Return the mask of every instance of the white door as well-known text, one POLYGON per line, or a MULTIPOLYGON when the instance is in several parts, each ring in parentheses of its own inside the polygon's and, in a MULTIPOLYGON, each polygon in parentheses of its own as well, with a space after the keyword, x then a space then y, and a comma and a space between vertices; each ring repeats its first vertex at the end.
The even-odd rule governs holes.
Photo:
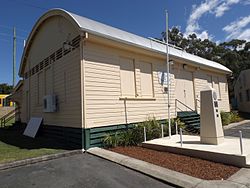
POLYGON ((181 71, 179 71, 176 75, 175 91, 176 99, 181 102, 177 102, 177 111, 188 111, 195 110, 194 90, 193 79, 193 74, 194 73, 183 70, 181 71))

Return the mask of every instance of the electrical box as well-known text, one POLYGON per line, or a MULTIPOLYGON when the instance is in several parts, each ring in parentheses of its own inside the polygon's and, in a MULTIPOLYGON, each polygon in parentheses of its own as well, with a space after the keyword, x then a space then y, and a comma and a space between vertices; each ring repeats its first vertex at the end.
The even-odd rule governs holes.
POLYGON ((224 134, 222 126, 220 113, 219 108, 218 100, 216 92, 213 88, 209 88, 208 90, 201 91, 201 112, 200 117, 201 115, 200 124, 200 131, 201 143, 208 144, 212 144, 217 145, 223 142, 224 140, 224 134))
POLYGON ((56 112, 58 108, 57 101, 57 96, 55 95, 46 95, 45 97, 44 95, 43 102, 43 112, 56 112))

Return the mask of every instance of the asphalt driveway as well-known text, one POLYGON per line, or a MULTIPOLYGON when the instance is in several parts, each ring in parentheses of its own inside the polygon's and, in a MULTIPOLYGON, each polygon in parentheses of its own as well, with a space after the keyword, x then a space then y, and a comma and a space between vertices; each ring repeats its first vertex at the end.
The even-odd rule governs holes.
POLYGON ((172 187, 161 182, 142 174, 108 161, 88 154, 78 154, 72 156, 49 161, 39 163, 23 167, 1 171, 0 172, 0 188, 30 188, 28 187, 36 188, 64 188, 68 187, 73 188, 73 187, 78 188, 82 187, 85 188, 145 188, 161 188, 172 187))
POLYGON ((244 138, 248 138, 249 140, 250 136, 250 123, 245 123, 240 125, 224 130, 224 135, 227 136, 239 137, 239 132, 241 129, 243 137, 244 138))

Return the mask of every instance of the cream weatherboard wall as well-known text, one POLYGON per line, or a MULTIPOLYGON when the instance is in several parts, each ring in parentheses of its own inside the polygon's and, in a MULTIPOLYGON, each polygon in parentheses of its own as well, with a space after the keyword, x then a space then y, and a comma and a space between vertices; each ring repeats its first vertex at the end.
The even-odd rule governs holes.
POLYGON ((215 88, 220 99, 221 110, 229 111, 229 106, 226 75, 231 72, 224 67, 186 53, 177 53, 176 49, 172 49, 170 57, 175 62, 170 68, 170 88, 166 88, 166 74, 167 70, 165 49, 164 45, 96 22, 58 9, 49 11, 40 18, 32 30, 23 54, 19 75, 24 78, 23 83, 19 90, 23 95, 18 97, 21 102, 16 104, 21 105, 21 122, 26 123, 33 117, 43 117, 43 125, 40 131, 48 136, 62 139, 64 143, 74 144, 79 148, 88 148, 94 146, 102 146, 103 136, 110 131, 122 130, 128 128, 127 124, 144 121, 153 116, 158 120, 168 119, 168 105, 170 105, 170 112, 171 118, 176 117, 176 98, 191 107, 199 110, 197 100, 201 91, 209 85, 215 88), (57 95, 58 112, 48 113, 43 112, 43 98, 47 95, 57 95), (170 93, 170 104, 168 104, 167 94, 168 89, 170 93))
MULTIPOLYGON (((158 72, 166 72, 166 63, 164 59, 129 51, 116 48, 99 43, 89 42, 85 42, 84 52, 85 74, 86 125, 86 128, 122 124, 145 121, 149 117, 154 117, 157 119, 167 119, 167 94, 165 93, 163 85, 159 81, 158 72)), ((199 98, 200 100, 200 92, 209 86, 213 87, 217 91, 219 98, 219 103, 221 111, 230 111, 229 105, 226 75, 220 73, 191 66, 185 66, 189 68, 183 68, 185 62, 177 60, 173 58, 175 63, 171 67, 171 85, 170 89, 171 95, 171 117, 176 117, 175 98, 176 98, 195 110, 200 111, 199 98)), ((189 110, 182 106, 181 110, 189 110)))
MULTIPOLYGON (((84 49, 85 77, 86 117, 86 128, 129 123, 145 121, 149 117, 154 117, 158 119, 167 119, 167 96, 164 92, 164 88, 159 82, 158 75, 158 71, 166 71, 165 61, 147 56, 123 50, 89 42, 86 42, 84 49)), ((174 117, 175 113, 174 102, 174 82, 171 82, 171 117, 174 117)), ((173 76, 171 73, 171 78, 173 81, 173 76)))
MULTIPOLYGON (((180 101, 185 104, 192 109, 200 113, 200 91, 204 90, 208 88, 208 86, 214 88, 218 96, 219 102, 219 106, 220 110, 226 112, 230 111, 229 99, 228 92, 228 86, 227 82, 226 75, 216 72, 209 70, 198 68, 190 65, 186 65, 185 62, 181 62, 175 59, 174 69, 175 81, 175 97, 180 101)), ((179 103, 177 103, 178 110, 191 110, 179 103)))
MULTIPOLYGON (((45 125, 51 125, 82 128, 81 109, 81 99, 80 54, 80 49, 77 48, 72 51, 64 55, 62 50, 62 57, 54 60, 41 70, 24 80, 21 114, 21 121, 27 123, 30 117, 43 117, 45 125), (54 94, 58 97, 58 102, 59 110, 55 113, 43 113, 43 97, 46 95, 51 95, 54 94)), ((58 16, 51 17, 39 27, 35 36, 33 39, 28 55, 24 72, 28 72, 33 67, 34 67, 44 60, 59 49, 63 47, 63 42, 70 40, 79 35, 78 31, 71 24, 71 23, 62 17, 58 16)))

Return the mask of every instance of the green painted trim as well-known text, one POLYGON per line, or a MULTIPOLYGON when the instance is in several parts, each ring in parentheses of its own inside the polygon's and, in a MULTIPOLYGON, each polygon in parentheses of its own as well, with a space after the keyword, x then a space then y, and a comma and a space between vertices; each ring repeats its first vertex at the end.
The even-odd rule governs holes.
POLYGON ((120 131, 124 131, 134 127, 135 125, 135 123, 131 123, 133 124, 125 124, 115 125, 100 127, 91 128, 90 131, 90 147, 103 147, 103 138, 104 138, 106 134, 115 134, 115 132, 120 131))
POLYGON ((90 148, 90 129, 85 129, 84 132, 84 141, 85 139, 84 146, 85 151, 86 150, 90 148))
MULTIPOLYGON (((106 134, 114 134, 117 132, 121 131, 125 131, 136 126, 134 125, 141 122, 135 122, 137 123, 126 124, 114 125, 99 127, 90 128, 86 129, 80 128, 74 128, 57 126, 49 125, 44 125, 42 126, 42 130, 40 131, 43 135, 47 135, 50 137, 56 138, 61 140, 62 138, 62 142, 65 142, 65 144, 69 144, 75 147, 81 148, 86 150, 92 147, 103 147, 103 138, 104 138, 106 134)), ((158 120, 161 124, 166 124, 166 120, 158 120)))
POLYGON ((114 125, 110 126, 98 127, 92 128, 90 129, 90 133, 95 133, 104 132, 113 131, 118 129, 122 129, 122 130, 127 128, 131 128, 135 125, 133 124, 122 124, 120 125, 114 125))
POLYGON ((82 129, 82 149, 85 149, 85 129, 82 129))

